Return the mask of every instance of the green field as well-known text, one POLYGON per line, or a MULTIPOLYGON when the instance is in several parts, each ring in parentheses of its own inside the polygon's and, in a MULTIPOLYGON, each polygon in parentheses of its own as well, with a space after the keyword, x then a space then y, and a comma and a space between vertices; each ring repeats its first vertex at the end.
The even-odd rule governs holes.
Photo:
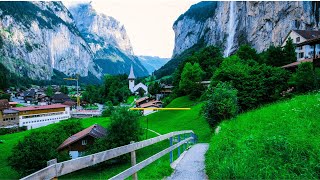
POLYGON ((240 115, 237 118, 221 123, 221 129, 219 134, 212 137, 209 150, 206 156, 206 170, 210 179, 320 179, 320 173, 320 93, 316 94, 297 96, 290 100, 268 105, 259 109, 240 115))
MULTIPOLYGON (((208 124, 202 117, 199 113, 202 105, 202 103, 198 103, 191 101, 186 97, 182 97, 176 99, 169 104, 168 107, 191 107, 191 110, 187 111, 163 111, 155 113, 145 117, 141 117, 141 123, 142 127, 147 128, 147 118, 148 120, 148 128, 162 134, 168 133, 173 131, 184 130, 193 130, 199 137, 199 141, 204 142, 209 142, 211 135, 211 131, 208 124)), ((109 178, 117 174, 130 167, 129 163, 123 165, 108 167, 101 167, 101 166, 90 168, 85 169, 62 177, 64 179, 104 179, 109 178)), ((166 155, 145 168, 138 172, 138 179, 161 179, 166 176, 169 176, 172 172, 169 161, 169 154, 166 155)), ((153 155, 170 146, 168 140, 166 141, 161 142, 137 151, 137 162, 144 160, 153 155)), ((147 139, 157 135, 149 131, 147 139)), ((177 156, 175 151, 174 156, 175 160, 177 156)), ((145 138, 146 133, 143 137, 145 138)))
MULTIPOLYGON (((12 169, 10 167, 7 163, 7 159, 11 154, 12 148, 21 140, 32 132, 35 131, 44 131, 51 128, 57 124, 53 124, 48 126, 47 126, 36 129, 10 134, 0 136, 0 140, 4 140, 4 143, 0 144, 0 179, 18 179, 19 177, 18 173, 12 169)), ((110 122, 108 118, 89 118, 85 119, 81 119, 81 121, 83 128, 89 127, 90 126, 96 123, 105 127, 110 123, 108 122, 110 122)))

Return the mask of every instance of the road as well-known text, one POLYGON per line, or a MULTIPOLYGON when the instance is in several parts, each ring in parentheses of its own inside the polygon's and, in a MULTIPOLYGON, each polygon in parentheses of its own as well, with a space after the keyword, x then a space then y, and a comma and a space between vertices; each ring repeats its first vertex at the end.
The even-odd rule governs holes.
POLYGON ((205 166, 204 162, 205 160, 205 154, 208 149, 209 145, 205 143, 201 143, 203 144, 197 144, 195 145, 190 149, 188 151, 178 164, 175 170, 171 176, 166 179, 169 180, 199 180, 208 179, 206 174, 205 173, 205 166))

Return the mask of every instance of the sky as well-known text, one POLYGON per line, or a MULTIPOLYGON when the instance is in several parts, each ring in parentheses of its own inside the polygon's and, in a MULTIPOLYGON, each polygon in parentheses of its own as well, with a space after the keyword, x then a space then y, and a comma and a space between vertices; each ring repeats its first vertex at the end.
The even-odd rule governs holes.
MULTIPOLYGON (((135 55, 160 56, 158 57, 171 58, 174 46, 174 32, 172 28, 174 21, 182 14, 189 9, 190 6, 201 1, 199 0, 93 0, 92 3, 93 7, 100 13, 113 17, 119 21, 124 25, 131 42, 135 55)), ((64 0, 63 3, 67 6, 73 5, 82 2, 90 2, 88 1, 82 1, 64 0)))

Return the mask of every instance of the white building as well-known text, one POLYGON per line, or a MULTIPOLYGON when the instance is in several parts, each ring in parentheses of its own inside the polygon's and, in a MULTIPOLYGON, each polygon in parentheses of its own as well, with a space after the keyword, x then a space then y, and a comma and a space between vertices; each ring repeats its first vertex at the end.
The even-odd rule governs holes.
POLYGON ((54 105, 38 106, 23 107, 11 108, 18 111, 19 111, 19 127, 26 126, 28 130, 40 127, 59 122, 59 121, 64 120, 71 118, 70 111, 70 107, 65 105, 59 104, 52 104, 54 105))
MULTIPOLYGON (((320 31, 306 30, 291 30, 285 38, 282 44, 282 47, 286 45, 286 43, 289 38, 290 37, 293 41, 294 44, 299 44, 312 39, 316 38, 320 36, 320 31)), ((320 53, 320 44, 317 44, 315 48, 312 45, 307 45, 299 47, 296 48, 297 60, 298 61, 300 61, 306 59, 310 59, 313 57, 314 49, 315 49, 316 55, 319 55, 320 53)))
POLYGON ((144 93, 145 95, 148 94, 148 88, 145 84, 141 83, 140 83, 136 85, 135 84, 135 78, 136 80, 134 73, 132 64, 131 67, 130 72, 128 77, 129 85, 129 90, 133 93, 138 94, 140 89, 141 89, 146 93, 144 93))

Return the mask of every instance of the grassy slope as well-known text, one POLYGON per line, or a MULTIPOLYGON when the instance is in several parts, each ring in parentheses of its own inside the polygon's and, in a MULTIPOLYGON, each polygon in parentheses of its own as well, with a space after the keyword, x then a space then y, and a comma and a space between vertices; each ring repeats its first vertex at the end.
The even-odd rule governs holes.
POLYGON ((220 124, 221 130, 219 134, 212 137, 209 150, 206 156, 206 167, 207 173, 210 179, 295 179, 320 179, 320 117, 320 94, 306 95, 298 96, 290 100, 274 104, 243 114, 232 120, 226 121, 220 124))
MULTIPOLYGON (((54 124, 40 128, 22 132, 11 134, 4 135, 0 136, 0 140, 4 140, 6 142, 2 144, 0 144, 0 179, 18 179, 19 177, 18 173, 12 169, 10 167, 7 163, 7 159, 11 154, 12 148, 21 140, 32 132, 35 131, 44 131, 47 129, 53 128, 51 127, 56 125, 54 124)), ((107 118, 88 118, 86 119, 81 119, 82 125, 85 128, 91 126, 91 125, 96 123, 105 127, 109 124, 109 119, 107 118)))
MULTIPOLYGON (((197 135, 198 135, 201 142, 209 142, 211 134, 209 126, 199 113, 202 105, 189 100, 187 97, 182 97, 176 99, 167 106, 170 107, 191 107, 191 111, 163 111, 155 113, 145 117, 141 118, 141 123, 144 128, 147 127, 146 120, 148 117, 149 125, 149 129, 151 129, 162 134, 168 133, 173 131, 184 130, 194 130, 197 135)), ((126 169, 131 166, 129 163, 121 165, 110 167, 97 167, 89 168, 70 174, 61 178, 70 179, 104 179, 109 178, 126 169)), ((172 171, 169 164, 169 154, 168 154, 153 163, 140 171, 139 170, 138 177, 140 179, 161 179, 165 176, 171 175, 172 171)), ((137 161, 139 162, 155 154, 170 146, 168 140, 161 142, 143 149, 137 151, 137 161)), ((156 135, 152 132, 148 132, 148 138, 154 137, 156 135)), ((174 158, 177 158, 176 154, 174 154, 174 158)))

